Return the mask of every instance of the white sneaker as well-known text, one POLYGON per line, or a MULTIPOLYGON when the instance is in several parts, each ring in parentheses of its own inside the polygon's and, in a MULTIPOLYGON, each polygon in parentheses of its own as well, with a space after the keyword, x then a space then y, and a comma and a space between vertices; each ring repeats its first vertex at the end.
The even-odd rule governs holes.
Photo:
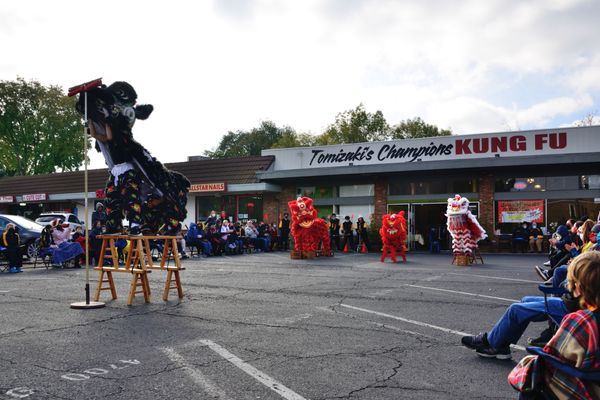
POLYGON ((543 263, 543 266, 549 267, 551 263, 550 261, 547 261, 543 263))

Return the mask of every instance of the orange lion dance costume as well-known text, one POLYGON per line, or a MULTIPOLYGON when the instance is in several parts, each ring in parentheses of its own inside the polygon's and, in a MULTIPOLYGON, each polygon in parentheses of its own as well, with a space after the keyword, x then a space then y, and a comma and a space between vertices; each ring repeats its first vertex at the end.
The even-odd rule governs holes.
POLYGON ((389 254, 392 262, 396 263, 397 250, 399 250, 399 254, 406 263, 406 258, 405 254, 406 248, 405 243, 407 236, 407 228, 406 221, 404 217, 404 211, 401 211, 397 214, 386 214, 383 216, 382 225, 379 232, 380 233, 383 245, 382 254, 380 260, 382 263, 389 254))
POLYGON ((322 219, 317 217, 317 211, 313 206, 313 199, 306 197, 298 197, 297 200, 288 202, 292 218, 291 233, 294 238, 294 251, 303 253, 303 259, 307 256, 306 252, 315 252, 319 250, 319 246, 322 242, 322 250, 324 255, 330 256, 330 241, 327 223, 322 219))

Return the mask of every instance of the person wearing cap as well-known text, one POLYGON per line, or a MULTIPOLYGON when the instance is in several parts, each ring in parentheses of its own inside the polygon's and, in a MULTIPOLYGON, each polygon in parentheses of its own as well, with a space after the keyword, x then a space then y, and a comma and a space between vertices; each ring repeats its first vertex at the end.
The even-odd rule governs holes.
POLYGON ((81 268, 79 260, 80 256, 85 253, 79 243, 69 242, 71 234, 71 229, 68 224, 64 224, 58 219, 54 219, 51 224, 52 228, 52 232, 53 246, 54 250, 52 254, 53 267, 59 267, 68 261, 74 260, 74 268, 81 268))
POLYGON ((354 250, 353 235, 353 224, 351 220, 350 221, 350 216, 345 216, 342 225, 342 234, 343 236, 341 246, 344 250, 347 245, 349 250, 354 250))
POLYGON ((101 226, 103 229, 106 224, 107 218, 107 216, 103 203, 100 202, 96 204, 96 209, 97 210, 92 213, 92 227, 96 227, 96 222, 99 221, 101 222, 101 226))
POLYGON ((21 269, 22 265, 22 255, 20 249, 20 239, 16 225, 12 223, 8 223, 5 230, 2 235, 0 243, 2 246, 6 247, 8 261, 9 263, 9 273, 18 273, 23 271, 21 269))
POLYGON ((336 214, 332 213, 329 219, 329 229, 330 243, 332 243, 332 248, 339 251, 340 249, 340 221, 336 214))

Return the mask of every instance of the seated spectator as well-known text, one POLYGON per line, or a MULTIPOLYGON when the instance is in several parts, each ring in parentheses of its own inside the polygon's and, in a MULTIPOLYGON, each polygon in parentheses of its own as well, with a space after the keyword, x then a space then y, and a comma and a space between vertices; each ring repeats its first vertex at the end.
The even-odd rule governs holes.
POLYGON ((547 270, 539 266, 534 267, 536 272, 542 280, 546 281, 552 277, 554 270, 562 265, 565 265, 572 256, 572 242, 569 231, 566 225, 560 225, 549 241, 551 248, 549 255, 549 262, 543 265, 547 265, 551 268, 547 270))
MULTIPOLYGON (((580 310, 576 311, 565 316, 556 333, 546 345, 543 350, 570 365, 585 371, 600 372, 600 341, 598 336, 600 315, 600 252, 587 252, 573 260, 568 271, 568 287, 579 299, 580 310)), ((510 372, 508 379, 510 384, 517 390, 523 393, 525 398, 538 398, 537 394, 544 393, 544 398, 577 399, 600 399, 600 386, 597 382, 585 381, 558 370, 537 355, 528 355, 510 372)))
POLYGON ((102 239, 98 238, 98 236, 102 235, 103 230, 102 221, 98 220, 92 229, 89 233, 90 246, 91 258, 90 262, 95 266, 98 262, 102 245, 102 239))
POLYGON ((529 246, 530 252, 534 252, 541 253, 542 251, 543 238, 543 234, 540 228, 538 227, 536 222, 533 222, 530 229, 529 234, 529 246))
MULTIPOLYGON (((518 303, 510 305, 491 330, 474 336, 465 336, 460 340, 464 346, 475 350, 477 355, 486 358, 511 359, 510 345, 517 343, 530 322, 539 322, 548 320, 544 296, 526 296, 518 303)), ((548 312, 555 321, 561 321, 565 315, 579 309, 578 301, 569 291, 562 298, 552 297, 547 299, 548 312)))
POLYGON ((224 244, 221 239, 220 228, 221 230, 221 223, 210 225, 208 230, 207 237, 211 244, 213 251, 213 255, 217 256, 221 255, 224 249, 224 244))
POLYGON ((254 246, 256 250, 263 250, 263 252, 265 248, 264 245, 264 241, 258 238, 259 233, 252 222, 253 221, 248 221, 246 225, 245 232, 248 239, 248 242, 254 246))
POLYGON ((196 247, 199 251, 201 248, 198 225, 197 223, 191 223, 189 228, 186 234, 185 239, 186 245, 191 248, 192 247, 196 247))
POLYGON ((22 272, 22 256, 20 248, 20 238, 18 233, 18 229, 16 225, 12 223, 8 223, 1 237, 0 244, 6 248, 7 257, 9 265, 9 273, 18 273, 22 272))
POLYGON ((516 252, 517 249, 524 253, 528 243, 530 234, 527 221, 523 221, 523 223, 517 226, 513 229, 512 236, 512 252, 516 252))
POLYGON ((71 231, 69 224, 62 224, 59 219, 54 219, 51 224, 52 228, 52 235, 53 243, 51 247, 54 249, 52 255, 53 267, 59 267, 67 261, 74 260, 74 264, 75 268, 82 268, 79 261, 80 257, 83 253, 82 247, 77 243, 69 242, 71 231))
POLYGON ((265 224, 262 220, 259 224, 258 229, 258 240, 262 240, 262 248, 266 251, 270 251, 271 249, 271 236, 270 236, 268 224, 265 224))

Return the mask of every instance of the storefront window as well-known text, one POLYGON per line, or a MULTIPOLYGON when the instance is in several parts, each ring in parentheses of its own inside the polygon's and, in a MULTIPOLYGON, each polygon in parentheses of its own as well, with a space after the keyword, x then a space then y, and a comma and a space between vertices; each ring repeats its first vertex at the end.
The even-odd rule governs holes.
POLYGON ((307 197, 314 198, 315 194, 315 189, 317 189, 313 186, 309 187, 301 187, 297 188, 296 195, 299 197, 307 197))
POLYGON ((496 179, 495 188, 495 192, 534 192, 553 191, 570 190, 589 189, 589 176, 558 176, 556 177, 524 177, 512 178, 514 177, 496 179))
MULTIPOLYGON (((262 196, 258 195, 239 195, 239 203, 238 220, 245 221, 249 219, 253 220, 262 221, 263 219, 263 203, 262 196)), ((278 218, 278 216, 268 216, 273 217, 278 218)))
POLYGON ((196 219, 202 221, 209 217, 211 210, 215 210, 219 216, 224 211, 226 216, 230 221, 251 219, 260 221, 263 220, 263 203, 261 195, 236 195, 214 196, 200 196, 196 197, 196 219))
POLYGON ((566 220, 571 218, 577 220, 591 219, 595 221, 597 220, 600 210, 600 204, 595 203, 593 198, 588 199, 562 200, 547 200, 547 215, 548 227, 550 231, 554 231, 558 225, 564 224, 566 220))
POLYGON ((370 196, 374 196, 374 187, 373 183, 368 185, 345 185, 339 187, 339 197, 351 197, 370 196))
POLYGON ((408 195, 412 196, 417 195, 445 194, 452 193, 473 193, 478 191, 477 179, 438 179, 422 180, 417 181, 399 180, 394 181, 389 184, 389 195, 408 195))

